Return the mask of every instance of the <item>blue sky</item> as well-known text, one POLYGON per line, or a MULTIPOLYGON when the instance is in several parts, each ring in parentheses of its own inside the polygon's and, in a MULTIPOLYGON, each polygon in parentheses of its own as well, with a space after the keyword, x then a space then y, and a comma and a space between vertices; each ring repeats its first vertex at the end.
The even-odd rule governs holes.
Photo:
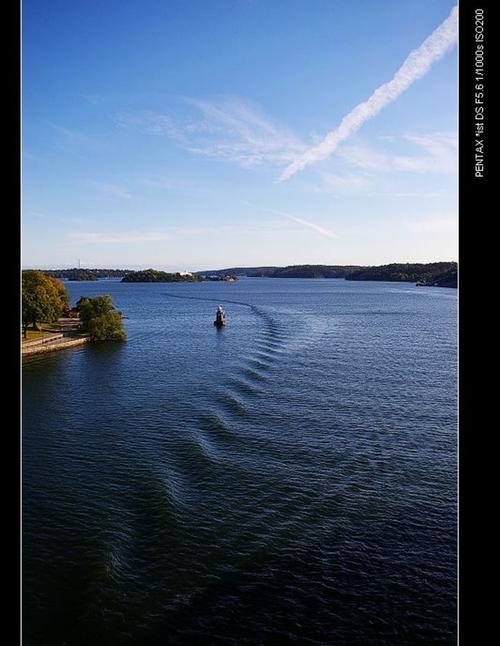
POLYGON ((282 181, 285 169, 336 129, 349 112, 392 78, 408 56, 448 17, 455 3, 443 0, 220 0, 68 2, 24 0, 23 13, 23 266, 81 266, 192 269, 268 264, 372 264, 456 259, 457 178, 456 167, 457 90, 456 45, 440 56, 420 78, 337 146, 335 151, 282 181))

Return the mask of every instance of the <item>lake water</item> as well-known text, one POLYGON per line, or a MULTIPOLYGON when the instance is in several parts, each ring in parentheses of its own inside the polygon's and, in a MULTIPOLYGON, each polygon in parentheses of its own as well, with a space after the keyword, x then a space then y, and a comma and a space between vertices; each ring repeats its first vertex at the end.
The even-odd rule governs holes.
POLYGON ((127 343, 84 346, 27 360, 23 364, 23 582, 24 645, 109 646, 185 644, 321 644, 350 645, 456 644, 456 290, 340 280, 243 279, 235 283, 165 284, 124 284, 112 281, 67 284, 71 297, 109 293, 126 316, 127 343), (218 331, 212 324, 218 303, 228 312, 228 326, 218 331))

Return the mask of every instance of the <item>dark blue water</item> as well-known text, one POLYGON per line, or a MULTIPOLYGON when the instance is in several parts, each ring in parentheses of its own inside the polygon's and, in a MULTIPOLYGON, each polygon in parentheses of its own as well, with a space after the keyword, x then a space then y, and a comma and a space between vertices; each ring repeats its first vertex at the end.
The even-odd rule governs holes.
POLYGON ((386 283, 360 283, 338 280, 244 279, 236 283, 168 284, 68 283, 73 303, 79 296, 108 293, 126 315, 127 343, 80 347, 24 361, 23 369, 23 582, 24 644, 32 646, 91 646, 183 644, 456 644, 456 291, 386 283), (218 303, 228 312, 228 326, 219 331, 211 324, 218 303))

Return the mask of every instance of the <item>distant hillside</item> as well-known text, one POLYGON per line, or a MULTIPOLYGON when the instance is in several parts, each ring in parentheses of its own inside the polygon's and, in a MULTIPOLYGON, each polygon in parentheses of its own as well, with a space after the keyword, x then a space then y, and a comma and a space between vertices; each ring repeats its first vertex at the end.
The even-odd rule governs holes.
POLYGON ((270 266, 238 268, 231 268, 194 272, 199 276, 220 276, 230 274, 251 277, 289 278, 309 278, 313 279, 332 278, 345 278, 346 280, 371 281, 417 282, 423 285, 431 285, 447 287, 457 287, 457 262, 437 262, 435 263, 396 263, 378 266, 336 265, 294 265, 283 267, 270 266))
POLYGON ((215 270, 195 272, 197 275, 210 276, 230 274, 239 276, 256 277, 291 278, 342 278, 352 271, 359 269, 359 266, 323 265, 292 265, 284 267, 270 266, 238 268, 231 268, 215 270))
POLYGON ((277 269, 268 275, 269 277, 278 278, 344 278, 351 273, 359 269, 359 266, 325 265, 293 265, 277 269))
POLYGON ((436 263, 396 263, 379 266, 361 268, 353 272, 346 276, 346 280, 369 281, 417 282, 431 285, 457 287, 457 262, 438 262, 436 263))
POLYGON ((432 285, 434 286, 454 288, 457 288, 458 284, 458 273, 457 268, 453 268, 434 278, 432 285))
POLYGON ((202 276, 234 275, 239 276, 250 276, 250 274, 259 276, 267 276, 281 267, 267 266, 265 267, 250 267, 245 268, 239 267, 214 270, 206 270, 193 272, 195 275, 202 276))
POLYGON ((457 262, 437 262, 435 263, 395 263, 379 266, 335 265, 292 265, 284 267, 275 266, 235 267, 222 269, 198 271, 191 276, 165 272, 151 269, 140 271, 121 269, 82 269, 78 268, 49 270, 42 270, 44 274, 57 278, 76 281, 109 278, 122 278, 122 282, 187 282, 198 281, 205 277, 244 276, 251 277, 290 278, 308 278, 313 279, 344 278, 348 280, 373 281, 411 282, 429 286, 457 287, 457 262))
POLYGON ((72 281, 93 281, 104 278, 120 278, 130 272, 130 270, 114 269, 96 269, 74 268, 68 269, 41 270, 44 274, 55 278, 64 279, 72 281))

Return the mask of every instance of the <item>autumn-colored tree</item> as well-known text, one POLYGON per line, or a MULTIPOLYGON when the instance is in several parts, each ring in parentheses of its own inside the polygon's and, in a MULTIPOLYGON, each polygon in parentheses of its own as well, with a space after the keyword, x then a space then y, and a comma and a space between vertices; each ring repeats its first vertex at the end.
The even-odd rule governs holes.
POLYGON ((69 302, 69 296, 65 287, 62 282, 54 278, 44 275, 41 271, 35 270, 22 271, 22 323, 24 336, 26 339, 28 326, 32 325, 34 329, 39 329, 38 324, 44 322, 50 323, 58 320, 64 308, 69 302))

